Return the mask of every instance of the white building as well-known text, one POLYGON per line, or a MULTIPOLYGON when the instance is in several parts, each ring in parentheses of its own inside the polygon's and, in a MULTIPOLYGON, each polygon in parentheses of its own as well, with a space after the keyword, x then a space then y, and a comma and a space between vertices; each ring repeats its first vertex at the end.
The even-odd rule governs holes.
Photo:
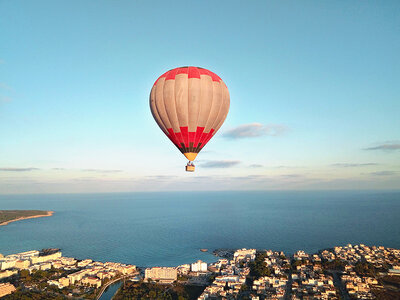
POLYGON ((61 257, 59 258, 62 264, 67 265, 74 265, 77 261, 76 259, 68 257, 61 257))
POLYGON ((16 256, 20 259, 22 260, 27 259, 29 259, 31 257, 39 256, 39 251, 37 250, 33 250, 29 251, 18 253, 11 256, 16 256))
POLYGON ((79 281, 86 275, 91 271, 89 270, 83 270, 67 275, 68 280, 69 278, 70 284, 74 284, 79 281))
POLYGON ((172 267, 152 267, 154 268, 149 268, 145 269, 145 277, 146 281, 147 279, 168 283, 170 283, 176 280, 177 280, 177 269, 172 267))
POLYGON ((80 267, 85 267, 91 263, 92 263, 92 260, 90 259, 86 259, 84 260, 83 260, 79 262, 78 262, 77 266, 80 267))
POLYGON ((199 260, 195 263, 191 264, 191 271, 194 272, 207 272, 207 263, 204 262, 200 260, 199 260))
POLYGON ((0 279, 7 278, 17 274, 19 272, 16 270, 8 270, 4 271, 1 271, 0 274, 0 279))
POLYGON ((185 265, 181 265, 177 267, 178 274, 185 275, 186 275, 190 272, 191 268, 191 265, 189 264, 183 264, 185 265))
POLYGON ((14 268, 16 263, 19 260, 16 258, 5 258, 0 260, 0 270, 4 270, 14 268))
POLYGON ((58 251, 58 252, 53 253, 53 254, 41 256, 34 256, 30 257, 30 260, 32 264, 34 264, 46 262, 51 260, 55 260, 56 259, 61 258, 62 254, 62 253, 58 251))
POLYGON ((256 254, 256 249, 246 249, 245 248, 235 251, 234 256, 234 261, 236 262, 245 260, 246 261, 251 261, 255 260, 256 254))

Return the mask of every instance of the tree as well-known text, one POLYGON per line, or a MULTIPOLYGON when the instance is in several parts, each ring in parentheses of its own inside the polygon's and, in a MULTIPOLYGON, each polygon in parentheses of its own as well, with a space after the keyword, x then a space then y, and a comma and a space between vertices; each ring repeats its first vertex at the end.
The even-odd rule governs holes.
POLYGON ((149 295, 150 299, 155 299, 157 295, 156 291, 152 290, 149 292, 149 295))
POLYGON ((270 276, 272 272, 271 273, 271 269, 267 267, 266 262, 265 264, 266 253, 257 253, 254 261, 250 263, 250 275, 256 278, 257 279, 264 276, 270 276))
POLYGON ((355 272, 360 275, 363 275, 374 276, 375 272, 375 268, 370 264, 366 262, 357 262, 354 268, 355 272))
POLYGON ((26 282, 30 282, 32 279, 32 278, 28 270, 21 270, 20 272, 20 276, 22 280, 26 282))

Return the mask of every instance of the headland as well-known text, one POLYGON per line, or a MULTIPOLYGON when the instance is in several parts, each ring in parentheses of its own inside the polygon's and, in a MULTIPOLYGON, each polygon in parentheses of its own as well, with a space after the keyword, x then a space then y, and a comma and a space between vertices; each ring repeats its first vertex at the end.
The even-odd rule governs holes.
POLYGON ((0 226, 6 225, 12 222, 19 221, 27 219, 45 217, 52 216, 54 212, 54 211, 32 210, 0 210, 0 226))

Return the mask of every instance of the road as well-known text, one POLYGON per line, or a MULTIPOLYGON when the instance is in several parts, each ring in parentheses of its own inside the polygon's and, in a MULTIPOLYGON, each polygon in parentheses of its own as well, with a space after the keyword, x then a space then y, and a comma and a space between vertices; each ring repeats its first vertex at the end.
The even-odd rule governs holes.
POLYGON ((292 276, 292 272, 290 272, 288 279, 287 286, 286 284, 286 289, 284 298, 285 300, 289 300, 291 298, 292 290, 292 283, 293 281, 292 276))
POLYGON ((334 270, 328 270, 328 273, 332 274, 334 283, 335 286, 339 288, 340 293, 342 297, 342 299, 346 300, 350 300, 350 297, 341 279, 340 280, 339 272, 334 270))

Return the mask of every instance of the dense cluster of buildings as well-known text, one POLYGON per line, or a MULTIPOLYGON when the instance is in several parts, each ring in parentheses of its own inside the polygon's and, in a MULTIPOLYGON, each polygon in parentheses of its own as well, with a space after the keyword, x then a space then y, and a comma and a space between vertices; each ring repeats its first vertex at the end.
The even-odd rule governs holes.
POLYGON ((344 262, 344 270, 341 274, 341 281, 345 288, 345 289, 349 296, 359 299, 376 299, 372 292, 372 289, 383 289, 376 277, 386 275, 400 276, 400 249, 386 248, 382 246, 378 247, 374 246, 370 247, 363 244, 353 246, 350 244, 344 247, 334 247, 331 251, 326 250, 322 253, 322 257, 329 261, 339 260, 344 262), (376 274, 364 274, 358 275, 356 268, 358 264, 363 264, 367 266, 372 266, 376 270, 381 270, 376 274))
POLYGON ((286 271, 289 265, 289 261, 282 252, 276 252, 269 250, 265 252, 265 258, 263 263, 271 270, 270 276, 263 276, 254 280, 251 287, 246 285, 246 280, 250 274, 250 263, 254 261, 256 257, 256 249, 241 249, 234 252, 232 259, 221 259, 217 262, 210 265, 209 269, 214 271, 221 275, 215 277, 214 281, 203 292, 198 299, 201 300, 218 298, 227 299, 238 299, 239 295, 248 294, 249 298, 255 300, 261 297, 268 299, 283 299, 286 293, 288 286, 288 278, 286 271))
POLYGON ((235 251, 232 259, 221 259, 216 263, 209 265, 209 270, 219 275, 214 280, 204 291, 198 299, 200 300, 221 298, 226 299, 235 299, 246 294, 251 300, 266 299, 340 299, 341 289, 344 296, 356 299, 377 299, 372 290, 386 288, 379 283, 379 278, 386 276, 400 276, 400 250, 390 248, 361 245, 352 246, 350 244, 344 247, 337 247, 314 254, 309 254, 299 250, 292 257, 286 257, 284 253, 269 250, 263 251, 264 265, 270 269, 270 275, 254 279, 250 287, 246 286, 246 278, 249 273, 249 263, 255 260, 256 254, 256 249, 243 249, 235 251), (374 275, 366 274, 360 265, 366 265, 375 270, 380 270, 374 275), (333 276, 337 277, 336 283, 333 276))
POLYGON ((145 281, 153 281, 161 283, 171 283, 177 280, 178 275, 184 276, 189 275, 196 277, 209 274, 208 267, 207 263, 200 260, 196 262, 191 264, 187 264, 181 265, 177 267, 160 267, 146 268, 145 271, 145 278, 144 276, 145 281))
MULTIPOLYGON (((145 268, 143 276, 137 276, 135 280, 142 278, 146 282, 152 281, 163 284, 170 284, 176 281, 187 279, 186 284, 195 284, 206 285, 203 293, 199 296, 198 300, 215 299, 237 299, 245 295, 252 300, 267 299, 338 299, 342 296, 358 299, 375 299, 374 290, 385 288, 380 279, 384 276, 400 276, 400 250, 390 248, 361 245, 354 246, 350 245, 321 251, 315 254, 309 254, 303 251, 298 251, 289 257, 282 252, 267 250, 258 252, 254 249, 241 249, 234 251, 228 256, 210 264, 200 261, 175 267, 161 267, 145 268), (265 271, 262 276, 254 276, 253 270, 256 264, 261 264, 265 271)), ((70 286, 81 286, 100 287, 105 280, 115 278, 123 275, 138 274, 135 266, 117 263, 105 262, 95 262, 89 259, 79 261, 73 258, 63 257, 61 252, 56 249, 52 251, 40 252, 36 250, 0 257, 0 280, 15 275, 22 270, 27 270, 31 273, 36 270, 47 270, 52 268, 66 271, 62 277, 46 281, 49 285, 53 285, 61 289, 70 286)), ((0 296, 15 291, 15 287, 9 283, 2 283, 0 287, 0 296)))
POLYGON ((0 279, 6 279, 17 274, 22 270, 27 270, 30 274, 36 270, 46 271, 53 268, 62 271, 67 275, 56 279, 48 280, 46 284, 55 286, 60 289, 74 285, 88 286, 97 288, 100 287, 105 280, 114 278, 118 276, 133 274, 136 272, 136 266, 118 263, 106 262, 107 263, 93 261, 89 259, 79 261, 73 258, 67 257, 63 257, 61 252, 57 249, 50 249, 40 251, 34 250, 10 255, 0 258, 0 279))
POLYGON ((266 254, 264 261, 265 265, 271 270, 271 276, 263 276, 258 279, 254 280, 252 288, 255 294, 253 298, 257 299, 259 294, 272 299, 280 299, 284 297, 287 291, 289 279, 287 273, 290 263, 289 259, 285 256, 283 252, 278 252, 270 250, 267 250, 265 254, 266 254))
POLYGON ((209 269, 220 275, 215 277, 211 285, 207 286, 198 299, 202 300, 214 298, 237 298, 246 282, 246 276, 248 276, 250 272, 249 263, 255 260, 256 254, 256 249, 241 249, 234 252, 232 259, 220 259, 215 263, 211 264, 209 269))
POLYGON ((97 288, 101 286, 105 279, 111 279, 116 277, 119 275, 125 275, 134 274, 136 271, 136 266, 117 263, 108 262, 104 263, 100 262, 94 262, 88 259, 77 263, 76 264, 78 268, 83 268, 78 271, 56 280, 49 280, 48 284, 56 286, 61 289, 70 285, 80 285, 89 286, 97 288))
POLYGON ((297 251, 293 257, 294 261, 293 265, 294 267, 291 274, 292 284, 292 299, 301 299, 309 297, 313 299, 338 299, 338 292, 333 282, 333 277, 323 273, 322 260, 318 254, 310 255, 302 251, 297 251))
POLYGON ((64 259, 59 251, 41 252, 35 250, 14 254, 9 255, 5 257, 0 258, 0 279, 7 278, 17 274, 19 270, 27 269, 30 273, 34 270, 49 270, 52 266, 52 261, 57 260, 64 259))

